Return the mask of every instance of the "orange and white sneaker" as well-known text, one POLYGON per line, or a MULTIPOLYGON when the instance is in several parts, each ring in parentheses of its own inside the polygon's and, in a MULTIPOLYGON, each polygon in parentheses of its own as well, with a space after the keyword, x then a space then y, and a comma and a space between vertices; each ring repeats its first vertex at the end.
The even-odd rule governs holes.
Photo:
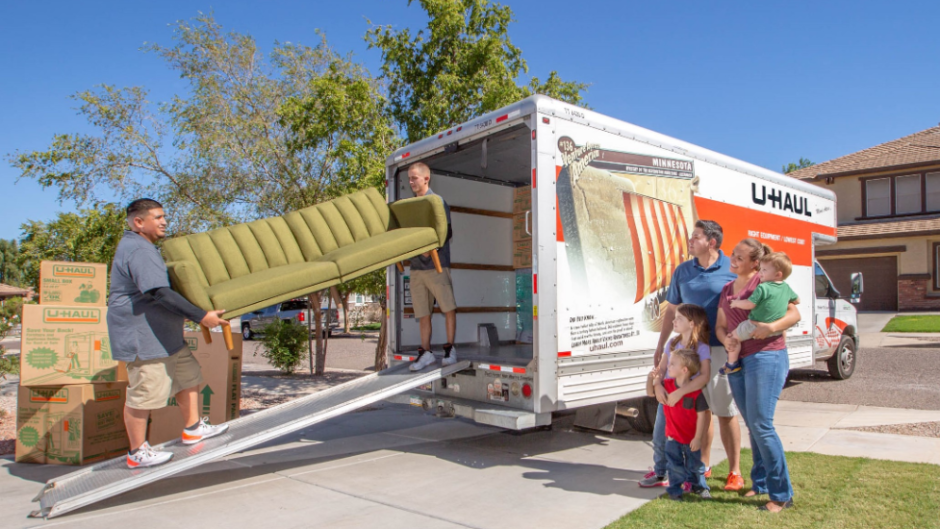
POLYGON ((724 490, 729 491, 738 491, 742 489, 744 485, 744 481, 742 475, 737 473, 732 472, 728 474, 724 488, 724 490))
POLYGON ((127 467, 133 469, 154 466, 162 464, 170 460, 174 455, 170 452, 155 451, 148 442, 144 442, 134 454, 128 452, 126 459, 127 467))
POLYGON ((184 428, 181 438, 182 444, 186 445, 190 445, 198 443, 206 439, 214 437, 222 434, 228 430, 228 424, 216 425, 209 424, 208 417, 204 417, 198 422, 196 427, 192 429, 184 428))

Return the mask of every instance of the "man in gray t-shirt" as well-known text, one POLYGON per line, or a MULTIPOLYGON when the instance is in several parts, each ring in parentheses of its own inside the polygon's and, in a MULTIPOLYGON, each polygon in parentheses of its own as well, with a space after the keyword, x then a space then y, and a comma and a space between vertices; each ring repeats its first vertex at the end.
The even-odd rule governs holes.
POLYGON ((131 468, 153 466, 167 461, 173 456, 170 452, 155 452, 145 440, 150 411, 165 407, 170 397, 175 396, 186 425, 181 435, 183 444, 194 444, 227 431, 227 425, 212 426, 198 417, 198 386, 202 381, 200 367, 183 339, 183 321, 188 318, 209 328, 229 324, 220 317, 224 310, 206 311, 195 306, 171 289, 166 266, 154 243, 165 236, 167 223, 161 204, 149 199, 138 199, 127 207, 127 221, 129 228, 119 242, 112 265, 107 320, 113 359, 126 362, 129 382, 124 417, 130 444, 126 465, 131 468))

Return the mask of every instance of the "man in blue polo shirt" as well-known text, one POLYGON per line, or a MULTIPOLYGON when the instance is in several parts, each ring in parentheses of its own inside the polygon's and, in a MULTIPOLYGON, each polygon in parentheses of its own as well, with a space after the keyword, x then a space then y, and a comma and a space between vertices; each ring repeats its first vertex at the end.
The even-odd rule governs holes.
MULTIPOLYGON (((740 428, 735 418, 737 412, 726 376, 720 375, 718 368, 727 361, 727 353, 715 334, 719 297, 722 288, 737 277, 730 270, 730 260, 720 249, 724 232, 718 223, 708 220, 700 220, 696 223, 688 244, 691 259, 679 265, 673 274, 666 299, 667 304, 659 341, 654 357, 655 366, 660 364, 666 342, 672 333, 676 307, 681 304, 692 304, 702 306, 707 314, 710 330, 711 360, 703 360, 702 371, 709 370, 708 382, 702 389, 712 413, 719 417, 721 439, 729 460, 730 472, 725 486, 725 490, 739 490, 743 484, 739 468, 740 442, 740 428)), ((642 482, 640 486, 660 486, 665 484, 666 467, 665 456, 654 449, 654 469, 642 482)), ((710 472, 710 451, 714 433, 709 419, 709 430, 702 448, 702 460, 710 472)), ((665 436, 665 418, 658 416, 654 435, 665 436)), ((654 448, 665 443, 654 443, 654 448)))

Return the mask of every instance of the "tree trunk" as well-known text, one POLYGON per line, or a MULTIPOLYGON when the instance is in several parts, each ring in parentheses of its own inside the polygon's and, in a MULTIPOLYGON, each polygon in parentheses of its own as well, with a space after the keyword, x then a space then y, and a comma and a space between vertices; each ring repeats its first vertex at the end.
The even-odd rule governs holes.
POLYGON ((325 374, 325 363, 326 357, 323 340, 323 329, 320 302, 321 296, 320 292, 316 292, 308 296, 308 297, 314 321, 315 359, 315 366, 314 375, 321 376, 325 374))
POLYGON ((376 372, 383 370, 387 367, 387 358, 388 326, 387 301, 384 296, 380 298, 380 306, 382 310, 380 332, 374 358, 374 368, 376 372))
POLYGON ((340 303, 342 307, 343 313, 343 318, 344 332, 348 334, 350 331, 350 326, 348 305, 349 299, 351 292, 344 292, 340 298, 340 303))

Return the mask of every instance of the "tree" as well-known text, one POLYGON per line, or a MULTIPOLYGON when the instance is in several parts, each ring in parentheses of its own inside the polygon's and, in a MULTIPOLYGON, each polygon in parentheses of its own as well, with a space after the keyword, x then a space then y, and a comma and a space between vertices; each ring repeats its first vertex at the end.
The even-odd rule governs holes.
POLYGON ((801 157, 797 163, 792 162, 782 166, 782 171, 784 174, 788 174, 794 171, 805 168, 815 165, 815 163, 805 158, 801 157))
POLYGON ((518 85, 519 77, 529 71, 520 49, 511 44, 508 34, 508 25, 513 21, 511 8, 485 0, 418 0, 429 16, 428 27, 413 36, 408 29, 396 30, 389 26, 377 26, 367 32, 366 39, 370 47, 381 49, 383 77, 389 82, 390 113, 409 142, 416 141, 476 116, 499 108, 535 93, 545 94, 574 104, 580 104, 587 84, 562 81, 555 70, 550 73, 545 83, 534 77, 527 85, 518 85))
POLYGON ((15 153, 7 158, 23 177, 34 179, 45 187, 58 187, 60 199, 85 204, 100 200, 102 187, 125 201, 147 195, 165 204, 175 233, 187 233, 284 213, 318 203, 359 185, 360 166, 373 155, 367 147, 382 144, 383 153, 395 143, 386 130, 368 131, 363 128, 382 120, 357 114, 355 134, 371 138, 363 149, 354 148, 343 136, 351 120, 325 112, 317 117, 339 117, 296 132, 317 128, 312 134, 329 140, 319 143, 299 143, 295 134, 297 104, 310 102, 310 96, 331 92, 332 83, 354 79, 357 104, 377 86, 360 67, 335 53, 323 38, 317 47, 276 43, 267 60, 251 36, 224 32, 211 15, 199 15, 194 22, 178 21, 172 47, 149 43, 144 49, 163 58, 173 73, 189 83, 186 95, 177 95, 169 102, 154 106, 143 86, 120 88, 106 85, 74 94, 79 113, 97 129, 97 134, 56 134, 47 150, 15 153))
POLYGON ((103 204, 93 209, 83 209, 76 213, 59 213, 55 220, 47 222, 29 220, 21 226, 22 233, 19 246, 18 265, 22 272, 22 282, 39 290, 39 261, 46 260, 100 263, 110 265, 126 226, 124 209, 116 204, 103 204))
POLYGON ((0 283, 18 286, 20 285, 21 275, 17 260, 18 249, 16 240, 10 240, 0 239, 0 283))
POLYGON ((378 342, 375 352, 374 366, 375 370, 379 371, 387 367, 386 351, 388 340, 388 326, 386 288, 386 269, 380 269, 345 283, 342 286, 350 292, 354 292, 373 297, 379 300, 381 311, 381 324, 378 342))

